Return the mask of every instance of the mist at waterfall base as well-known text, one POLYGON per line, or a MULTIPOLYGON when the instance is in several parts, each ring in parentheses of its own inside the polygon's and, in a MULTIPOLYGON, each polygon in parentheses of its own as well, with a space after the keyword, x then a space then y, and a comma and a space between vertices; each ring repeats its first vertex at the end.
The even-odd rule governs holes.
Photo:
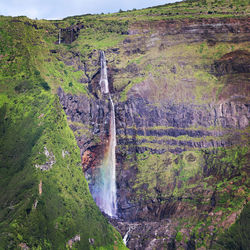
POLYGON ((116 212, 117 208, 116 201, 116 159, 115 155, 116 141, 116 133, 115 114, 114 105, 111 96, 109 92, 109 85, 108 81, 107 72, 106 61, 104 52, 102 51, 100 55, 101 59, 101 77, 99 82, 103 96, 109 99, 110 120, 109 129, 109 135, 108 142, 105 149, 104 156, 102 163, 96 170, 95 175, 95 179, 91 186, 90 190, 95 201, 98 206, 103 212, 112 217, 116 217, 116 212))

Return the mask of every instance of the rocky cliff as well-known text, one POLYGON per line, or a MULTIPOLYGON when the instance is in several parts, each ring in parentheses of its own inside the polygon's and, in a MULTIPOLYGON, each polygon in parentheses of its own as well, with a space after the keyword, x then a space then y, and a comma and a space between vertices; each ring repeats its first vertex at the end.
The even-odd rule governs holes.
MULTIPOLYGON (((116 122, 118 142, 117 150, 117 179, 119 220, 112 223, 124 234, 129 230, 128 247, 132 249, 149 249, 165 247, 186 247, 191 250, 195 246, 210 245, 218 234, 217 229, 226 228, 233 223, 245 203, 247 195, 246 176, 248 172, 246 167, 249 117, 249 73, 250 53, 245 48, 250 39, 248 18, 233 18, 227 19, 213 18, 207 19, 168 21, 136 22, 129 26, 126 38, 117 46, 106 51, 107 55, 112 94, 115 99, 116 122)), ((109 118, 107 106, 100 100, 98 86, 99 72, 98 53, 94 52, 85 65, 94 60, 95 72, 92 79, 89 79, 88 87, 91 97, 73 95, 64 93, 62 89, 58 90, 60 101, 69 119, 82 153, 83 169, 88 176, 94 172, 89 169, 97 167, 102 156, 102 142, 108 132, 107 126, 109 118), (81 133, 83 127, 89 127, 88 133, 81 133), (99 143, 95 138, 102 138, 99 143)))

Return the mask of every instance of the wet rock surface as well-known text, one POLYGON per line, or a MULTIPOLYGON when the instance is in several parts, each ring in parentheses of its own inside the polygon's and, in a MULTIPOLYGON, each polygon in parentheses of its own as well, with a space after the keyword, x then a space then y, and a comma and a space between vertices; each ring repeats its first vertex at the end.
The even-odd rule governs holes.
MULTIPOLYGON (((193 138, 220 137, 226 133, 221 130, 206 130, 206 128, 212 126, 232 129, 233 128, 244 128, 248 126, 250 105, 234 102, 228 102, 215 105, 201 106, 187 105, 165 104, 161 107, 152 105, 147 105, 150 103, 143 98, 138 96, 134 98, 132 96, 127 102, 116 104, 115 108, 116 114, 116 122, 118 139, 119 145, 128 144, 139 145, 146 142, 168 145, 183 146, 202 148, 224 146, 231 145, 230 141, 222 140, 224 139, 205 141, 186 141, 171 139, 160 139, 165 136, 173 137, 186 136, 193 138), (134 138, 137 136, 145 136, 145 138, 140 140, 134 138), (204 127, 204 129, 190 129, 190 127, 204 127), (150 136, 156 137, 159 139, 145 139, 150 136)), ((91 128, 89 137, 84 132, 81 136, 76 134, 77 141, 82 153, 94 144, 93 139, 93 135, 101 136, 103 139, 108 136, 109 130, 109 110, 107 102, 99 99, 89 99, 84 96, 73 96, 70 94, 65 94, 59 87, 58 92, 60 101, 65 111, 69 118, 73 123, 70 125, 73 131, 77 131, 80 127, 77 125, 82 124, 87 129, 91 128)))
MULTIPOLYGON (((59 30, 60 33, 60 43, 70 44, 77 39, 77 38, 79 34, 80 30, 84 28, 84 25, 80 23, 79 24, 73 25, 69 27, 62 29, 59 30)), ((59 41, 59 40, 57 41, 58 43, 59 41)))
POLYGON ((98 99, 96 100, 87 98, 85 95, 79 96, 64 93, 62 89, 59 87, 58 92, 59 99, 68 118, 71 122, 70 127, 75 133, 76 138, 82 154, 88 148, 92 146, 97 144, 95 139, 99 139, 94 135, 97 135, 101 141, 108 137, 109 133, 109 122, 110 118, 109 109, 110 104, 108 100, 104 99, 98 99), (81 129, 85 129, 85 133, 80 132, 81 129))
MULTIPOLYGON (((136 164, 126 168, 126 159, 129 155, 135 163, 137 155, 147 152, 151 154, 162 155, 167 152, 179 155, 184 151, 197 148, 203 149, 229 146, 238 141, 231 136, 228 140, 225 136, 232 131, 247 126, 249 117, 249 105, 235 102, 205 106, 172 105, 161 107, 147 106, 148 101, 138 97, 130 99, 126 102, 116 104, 117 144, 117 176, 118 216, 124 220, 120 222, 111 222, 124 236, 130 228, 127 246, 131 249, 152 249, 157 248, 178 249, 177 247, 185 246, 184 242, 176 242, 176 229, 172 226, 177 224, 168 222, 173 216, 178 217, 192 216, 211 211, 216 203, 216 195, 211 191, 205 191, 201 185, 190 191, 190 195, 177 197, 167 197, 163 195, 165 189, 158 187, 158 198, 139 201, 135 201, 134 191, 138 170, 136 164), (196 197, 201 195, 206 199, 212 201, 207 205, 202 205, 195 211, 183 201, 197 202, 196 197), (143 143, 160 144, 165 148, 157 148, 145 147, 143 143), (209 123, 225 129, 207 129, 209 123), (179 136, 187 136, 191 140, 179 140, 179 136), (241 123, 242 117, 246 117, 246 122, 241 123), (202 129, 190 129, 190 127, 202 127, 202 129), (166 148, 166 146, 174 146, 174 148, 166 148), (199 139, 199 141, 192 140, 199 139)), ((94 136, 105 138, 108 133, 108 129, 105 125, 109 118, 108 113, 102 100, 89 100, 84 97, 79 97, 66 94, 59 90, 59 97, 66 113, 71 121, 81 123, 91 129, 90 135, 86 138, 86 134, 77 136, 77 141, 82 153, 82 164, 86 177, 94 174, 103 154, 102 142, 94 142, 94 136)), ((188 244, 192 247, 194 243, 189 231, 184 231, 188 244)), ((166 187, 174 190, 175 187, 181 187, 183 183, 178 182, 166 187)), ((204 176, 210 176, 213 172, 204 168, 204 176)), ((73 123, 70 127, 75 131, 82 129, 73 123)), ((196 161, 195 156, 189 155, 189 161, 196 161)), ((190 183, 197 181, 200 177, 196 180, 189 179, 190 183)))
POLYGON ((132 250, 135 249, 166 249, 169 243, 171 243, 171 239, 174 237, 173 233, 173 229, 171 225, 171 220, 163 220, 160 222, 138 222, 132 223, 119 221, 112 224, 119 230, 123 238, 127 232, 128 234, 127 243, 127 247, 132 250))

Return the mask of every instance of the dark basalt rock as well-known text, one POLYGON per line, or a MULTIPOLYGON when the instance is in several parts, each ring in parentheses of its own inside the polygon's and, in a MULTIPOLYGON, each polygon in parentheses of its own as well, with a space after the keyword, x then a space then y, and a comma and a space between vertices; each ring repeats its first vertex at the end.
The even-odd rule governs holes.
MULTIPOLYGON (((131 191, 133 187, 137 172, 136 167, 128 171, 122 168, 123 162, 127 155, 131 156, 132 160, 136 161, 136 154, 141 154, 148 151, 152 154, 162 154, 168 151, 175 154, 180 154, 188 148, 197 148, 224 147, 232 144, 232 141, 223 139, 224 132, 217 130, 206 130, 205 128, 211 125, 221 126, 227 128, 240 128, 244 127, 248 124, 249 114, 249 105, 233 102, 225 103, 218 105, 201 106, 167 103, 163 106, 157 107, 149 104, 149 102, 138 96, 130 97, 126 102, 115 104, 118 142, 117 148, 118 180, 117 186, 119 205, 119 213, 121 217, 132 220, 139 219, 143 220, 148 219, 154 220, 172 212, 174 207, 163 209, 159 202, 154 205, 151 201, 144 209, 141 204, 136 204, 130 199, 132 198, 131 191), (190 138, 203 138, 199 141, 188 140, 160 139, 164 136, 170 136, 176 138, 179 136, 187 136, 190 138), (168 145, 173 147, 168 149, 164 148, 153 148, 141 145, 143 143, 151 143, 164 146, 168 145), (194 127, 203 125, 204 129, 187 129, 191 126, 194 127), (214 140, 204 140, 208 135, 217 138, 214 140), (149 135, 158 138, 153 140, 146 139, 149 135), (138 139, 136 135, 143 136, 142 139, 138 139), (173 127, 164 129, 160 127, 173 127)), ((95 135, 103 140, 108 137, 109 129, 109 112, 108 103, 100 99, 89 99, 84 96, 73 96, 65 93, 59 88, 58 93, 60 101, 66 113, 71 121, 80 123, 90 127, 92 132, 90 136, 82 135, 75 135, 82 154, 88 149, 96 155, 97 153, 90 149, 96 145, 100 145, 100 142, 95 142, 94 137, 95 135)), ((75 133, 80 129, 72 123, 71 127, 75 133)), ((208 174, 204 168, 204 174, 208 176, 214 171, 210 168, 208 174)), ((182 183, 176 183, 176 185, 182 185, 182 183)))
POLYGON ((249 115, 249 105, 240 103, 234 101, 222 103, 219 105, 206 105, 200 106, 189 104, 180 104, 166 103, 162 106, 158 107, 150 104, 147 100, 139 96, 131 97, 124 103, 119 103, 116 107, 117 126, 118 134, 121 133, 122 129, 126 128, 126 132, 124 134, 132 135, 133 131, 129 128, 134 126, 138 128, 136 134, 150 136, 160 136, 167 135, 176 137, 182 135, 187 135, 193 137, 209 136, 209 132, 198 130, 184 130, 180 128, 196 127, 201 126, 206 128, 212 126, 221 126, 225 128, 243 128, 248 125, 249 115), (167 127, 173 127, 176 129, 170 129, 166 130, 160 129, 148 129, 145 131, 139 128, 145 128, 156 127, 162 126, 167 127))
MULTIPOLYGON (((184 159, 191 164, 196 161, 196 156, 189 152, 184 158, 181 153, 186 150, 200 149, 203 154, 203 163, 201 170, 203 177, 217 176, 217 169, 209 166, 212 160, 209 155, 216 152, 216 147, 225 147, 239 143, 237 130, 246 128, 249 123, 250 106, 244 99, 234 95, 222 95, 217 103, 195 105, 191 103, 179 103, 166 99, 156 105, 149 100, 150 90, 144 95, 132 89, 127 93, 127 101, 116 103, 114 97, 116 118, 117 140, 116 156, 117 162, 117 188, 118 212, 119 220, 113 223, 123 235, 131 228, 129 235, 128 248, 133 249, 177 249, 181 247, 187 249, 195 249, 195 238, 189 231, 185 232, 186 242, 184 246, 175 241, 176 235, 175 224, 169 223, 168 218, 198 216, 210 213, 216 205, 218 196, 214 190, 206 189, 201 185, 190 188, 187 193, 174 197, 165 195, 167 190, 181 189, 185 185, 198 183, 200 176, 195 175, 185 180, 180 180, 181 170, 176 171, 173 175, 173 182, 155 186, 154 190, 155 196, 151 198, 136 199, 135 192, 135 185, 139 171, 138 162, 138 154, 151 154, 162 155, 168 151, 175 155, 171 160, 178 165, 184 159), (187 202, 195 202, 197 211, 192 210, 187 202)), ((145 53, 155 44, 147 41, 150 31, 154 31, 151 38, 159 38, 159 51, 170 45, 186 42, 185 43, 201 42, 206 41, 210 47, 219 42, 241 42, 250 40, 249 25, 249 19, 244 18, 230 19, 210 18, 212 19, 180 20, 169 20, 149 22, 138 22, 130 25, 129 34, 139 34, 138 38, 126 38, 123 42, 124 50, 119 48, 109 49, 108 53, 131 55, 145 53)), ((70 126, 74 132, 83 157, 82 162, 86 171, 90 173, 102 156, 102 144, 109 132, 109 104, 100 98, 98 91, 99 75, 97 51, 94 51, 88 61, 82 63, 85 74, 81 81, 88 84, 88 90, 94 97, 89 99, 85 96, 75 96, 64 93, 60 88, 58 91, 59 99, 69 119, 73 122, 70 126), (83 127, 88 127, 89 134, 79 133, 83 127)), ((243 51, 236 51, 225 55, 211 65, 196 65, 195 69, 203 68, 219 77, 228 75, 235 86, 240 74, 246 80, 249 73, 249 52, 243 51), (238 77, 236 82, 232 76, 238 77)), ((111 94, 120 95, 113 87, 113 75, 122 74, 128 74, 132 77, 140 76, 139 67, 132 63, 122 69, 113 67, 109 68, 109 78, 111 94)), ((143 192, 147 192, 149 184, 145 183, 139 187, 143 192)), ((178 73, 175 66, 169 69, 174 74, 178 73)), ((69 41, 71 34, 70 28, 66 36, 69 41)), ((230 175, 235 176, 239 174, 236 169, 230 175)), ((164 163, 164 169, 168 168, 168 162, 164 163)), ((225 179, 229 174, 225 172, 225 179)), ((181 62, 184 66, 187 62, 181 62)))
POLYGON ((132 250, 139 249, 166 249, 166 246, 171 243, 175 246, 175 242, 173 232, 173 228, 170 220, 163 220, 160 222, 146 222, 142 223, 134 222, 127 222, 119 220, 114 220, 110 219, 111 222, 121 234, 123 238, 128 231, 128 240, 127 247, 132 250), (157 239, 153 238, 157 237, 157 239))
MULTIPOLYGON (((219 141, 218 139, 214 140, 207 141, 203 140, 199 141, 194 141, 186 140, 188 141, 178 140, 163 140, 159 138, 158 140, 150 140, 144 139, 140 140, 136 140, 124 138, 119 138, 118 141, 118 145, 126 145, 137 146, 136 151, 137 153, 141 152, 142 153, 146 151, 150 151, 152 153, 156 152, 154 153, 160 154, 166 152, 166 150, 162 149, 155 150, 151 148, 147 147, 141 147, 140 145, 144 143, 149 143, 161 145, 166 146, 166 145, 173 146, 185 147, 196 148, 201 148, 220 147, 231 146, 232 144, 231 140, 226 140, 222 138, 219 141)), ((182 151, 185 150, 184 148, 182 151)), ((128 151, 126 152, 131 152, 129 151, 128 151)))
POLYGON ((96 144, 95 137, 96 135, 102 142, 108 138, 109 134, 110 107, 109 101, 105 99, 88 99, 85 95, 79 96, 64 93, 60 87, 58 90, 58 94, 60 102, 69 120, 73 122, 70 126, 75 133, 78 145, 81 150, 81 155, 87 149, 95 145, 96 144), (81 133, 80 130, 89 128, 90 133, 81 133), (77 134, 78 129, 79 131, 79 137, 77 134))
POLYGON ((187 243, 187 250, 195 250, 196 249, 195 244, 195 234, 193 234, 190 239, 187 243))
POLYGON ((228 74, 243 73, 250 73, 250 54, 248 51, 242 50, 238 50, 226 54, 214 63, 213 68, 212 68, 215 73, 216 76, 220 76, 228 74))
POLYGON ((79 34, 80 30, 84 28, 84 25, 80 23, 79 24, 73 25, 64 29, 60 29, 61 31, 61 43, 70 44, 77 39, 77 38, 79 34))

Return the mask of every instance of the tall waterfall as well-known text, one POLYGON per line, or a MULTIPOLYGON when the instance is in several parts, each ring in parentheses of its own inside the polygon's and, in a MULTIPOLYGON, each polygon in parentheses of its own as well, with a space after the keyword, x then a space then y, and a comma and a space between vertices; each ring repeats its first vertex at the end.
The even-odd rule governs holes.
POLYGON ((101 76, 99 84, 100 84, 102 93, 108 96, 111 108, 110 116, 109 137, 108 143, 100 169, 100 178, 98 181, 98 194, 96 191, 93 195, 96 202, 100 209, 110 216, 115 218, 117 209, 116 200, 116 159, 115 155, 116 141, 116 134, 115 113, 114 104, 109 91, 109 85, 108 81, 107 72, 106 61, 104 52, 102 50, 101 55, 101 76))

